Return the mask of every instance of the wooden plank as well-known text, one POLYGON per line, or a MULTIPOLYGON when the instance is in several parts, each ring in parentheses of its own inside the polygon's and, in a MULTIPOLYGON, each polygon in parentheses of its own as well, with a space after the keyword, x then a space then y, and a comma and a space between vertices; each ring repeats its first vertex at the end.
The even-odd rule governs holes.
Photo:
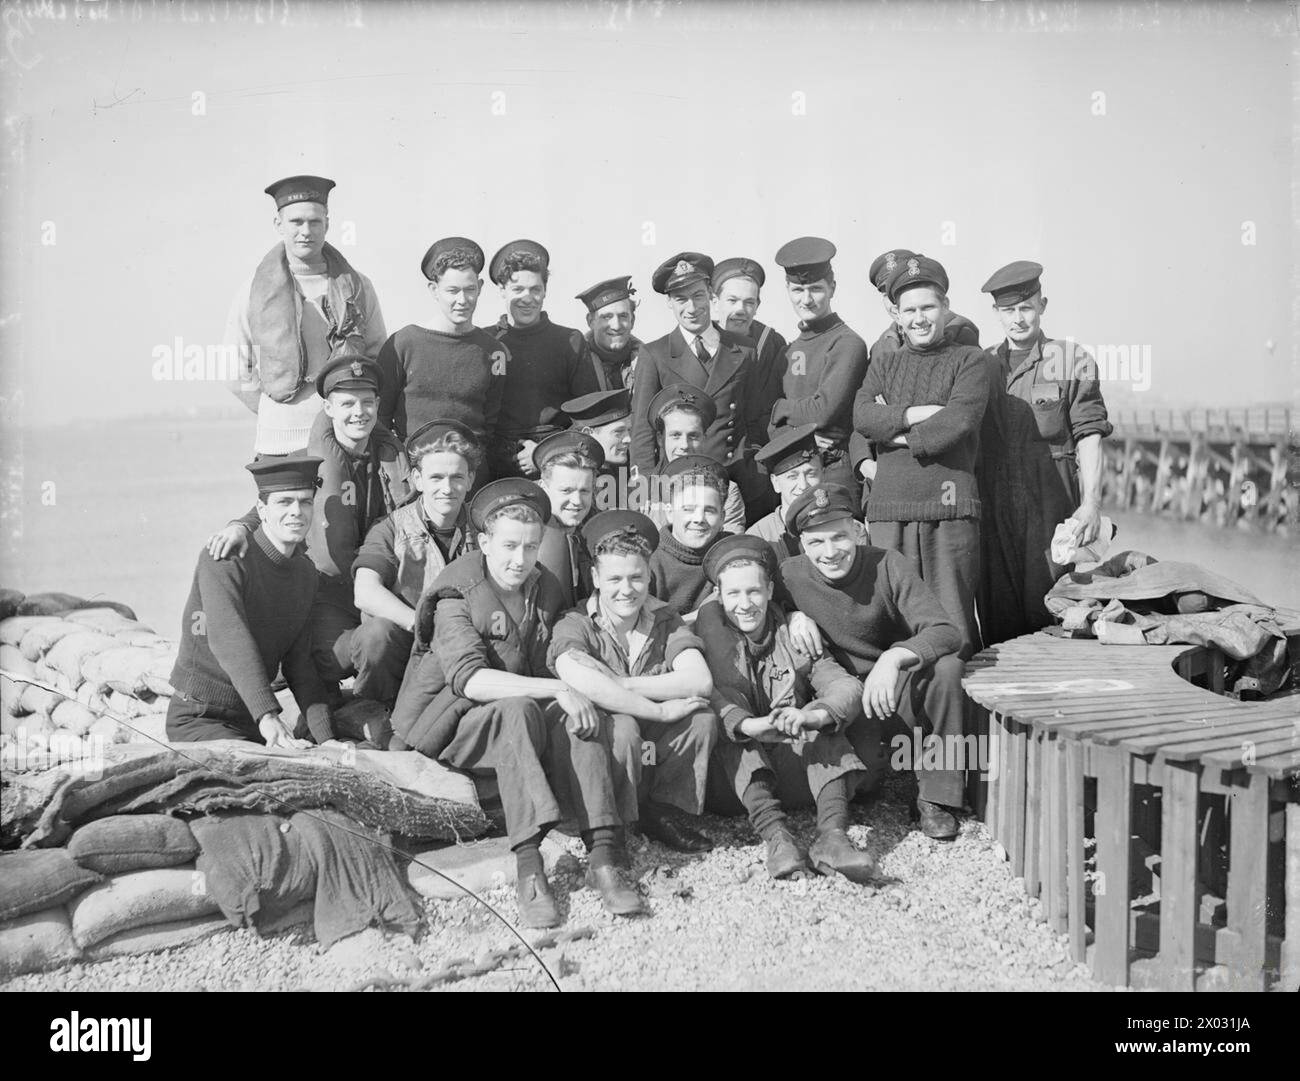
POLYGON ((1006 816, 1007 830, 1004 844, 1009 853, 1013 877, 1024 876, 1025 870, 1026 751, 1027 737, 1025 727, 1008 720, 1009 749, 1008 766, 1008 783, 1002 792, 1006 797, 1006 816))
POLYGON ((1281 989, 1290 992, 1300 991, 1300 803, 1287 803, 1285 810, 1285 920, 1281 962, 1281 989))
POLYGON ((1096 823, 1098 884, 1095 923, 1094 976, 1098 981, 1114 986, 1126 986, 1128 982, 1129 950, 1129 882, 1132 780, 1131 756, 1117 748, 1094 748, 1093 760, 1098 776, 1096 823))
POLYGON ((1180 766, 1167 772, 1162 810, 1160 889, 1160 956, 1163 986, 1169 990, 1195 990, 1195 929, 1197 922, 1197 812, 1198 780, 1196 767, 1180 766))
POLYGON ((1260 720, 1220 727, 1212 732, 1194 729, 1181 732, 1158 733, 1153 735, 1140 734, 1111 741, 1098 738, 1097 742, 1116 742, 1135 754, 1148 754, 1157 753, 1169 760, 1184 761, 1209 751, 1220 750, 1233 746, 1235 741, 1245 738, 1258 737, 1267 738, 1286 731, 1291 722, 1283 720, 1260 720))
POLYGON ((1275 778, 1293 777, 1300 772, 1300 751, 1291 751, 1259 758, 1252 764, 1246 767, 1249 772, 1262 774, 1275 778))
POLYGON ((1065 767, 1065 815, 1067 884, 1066 889, 1068 929, 1071 958, 1077 963, 1083 963, 1086 955, 1086 924, 1084 867, 1085 863, 1084 830, 1084 780, 1083 747, 1079 742, 1067 741, 1064 745, 1065 767))
MULTIPOLYGON (((1044 728, 1060 732, 1068 738, 1085 738, 1108 744, 1145 735, 1157 736, 1163 733, 1174 733, 1198 730, 1207 733, 1218 729, 1239 726, 1253 716, 1245 712, 1217 713, 1170 710, 1154 716, 1124 716, 1081 718, 1047 719, 1040 724, 1044 728)), ((1271 718, 1265 717, 1264 722, 1271 722, 1271 718)))
POLYGON ((1044 740, 1046 786, 1045 791, 1046 814, 1047 860, 1044 877, 1047 888, 1049 926, 1059 934, 1068 931, 1066 793, 1064 741, 1046 736, 1044 740))
POLYGON ((1266 895, 1269 803, 1267 778, 1257 775, 1247 785, 1233 789, 1231 797, 1228 884, 1228 925, 1235 933, 1235 948, 1229 964, 1231 990, 1265 991, 1264 963, 1266 930, 1266 895))
MULTIPOLYGON (((1039 897, 1040 878, 1039 849, 1041 841, 1039 806, 1041 797, 1041 739, 1029 729, 1026 744, 1026 800, 1025 809, 1023 874, 1025 894, 1033 899, 1039 897)), ((1037 918, 1042 919, 1043 910, 1041 906, 1037 909, 1037 918)))
POLYGON ((1003 781, 1003 764, 1001 760, 1000 737, 1001 726, 994 715, 986 711, 989 745, 989 758, 991 770, 987 790, 984 821, 993 840, 1002 843, 998 831, 998 803, 1003 781))
POLYGON ((1243 756, 1250 752, 1255 760, 1291 750, 1300 750, 1300 741, 1292 734, 1273 738, 1258 738, 1253 736, 1239 742, 1230 748, 1204 752, 1199 757, 1203 765, 1209 765, 1219 769, 1236 769, 1244 767, 1243 756))

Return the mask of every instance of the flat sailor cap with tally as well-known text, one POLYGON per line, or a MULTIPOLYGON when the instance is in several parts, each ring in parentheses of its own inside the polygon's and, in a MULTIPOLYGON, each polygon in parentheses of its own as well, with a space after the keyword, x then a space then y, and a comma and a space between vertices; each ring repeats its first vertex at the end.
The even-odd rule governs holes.
POLYGON ((796 499, 787 512, 785 524, 788 532, 797 537, 805 530, 827 522, 849 517, 856 519, 860 516, 860 509, 851 492, 841 485, 831 484, 808 489, 796 499))
POLYGON ((1040 277, 1043 271, 1043 266, 1035 262, 1022 260, 1013 262, 999 269, 981 286, 981 291, 992 294, 993 301, 996 306, 1014 305, 1035 295, 1041 290, 1040 277))
POLYGON ((801 464, 811 461, 823 461, 814 436, 818 427, 816 423, 808 424, 778 429, 777 433, 770 441, 754 454, 754 460, 764 465, 770 475, 778 475, 801 464))
POLYGON ((582 525, 580 531, 587 545, 588 551, 594 555, 596 547, 602 540, 613 533, 626 530, 631 531, 642 537, 649 545, 652 552, 658 547, 660 536, 658 529, 650 518, 637 511, 622 509, 612 509, 596 513, 582 525))
POLYGON ((630 392, 625 388, 616 388, 608 391, 596 391, 562 403, 561 409, 570 419, 574 426, 589 427, 599 427, 630 416, 630 392))
POLYGON ((833 243, 823 238, 807 236, 797 238, 786 243, 776 252, 775 261, 786 270, 786 282, 805 284, 827 279, 831 274, 831 261, 838 251, 833 243))
POLYGON ((895 248, 878 256, 872 263, 869 269, 869 280, 874 288, 884 295, 887 291, 889 281, 900 265, 908 259, 914 257, 916 253, 910 250, 902 248, 895 248))
POLYGON ((679 476, 691 472, 709 472, 715 475, 722 483, 727 484, 729 480, 725 466, 716 459, 706 455, 688 454, 675 459, 665 465, 661 471, 662 476, 670 478, 679 476))
POLYGON ((716 293, 726 281, 736 277, 747 277, 753 280, 760 288, 765 284, 765 273, 761 265, 754 260, 744 257, 731 257, 723 260, 717 264, 712 274, 712 288, 716 293))
POLYGON ((688 406, 701 414, 703 425, 706 430, 712 425, 717 415, 717 405, 710 395, 691 384, 677 383, 665 387, 653 398, 648 411, 648 418, 652 424, 667 411, 678 406, 688 406))
POLYGON ((889 299, 895 302, 904 289, 917 285, 935 285, 945 294, 949 291, 949 279, 945 269, 938 261, 922 254, 915 254, 900 262, 897 270, 888 283, 887 292, 889 299))
POLYGON ((559 454, 574 453, 582 455, 593 460, 597 469, 604 463, 605 455, 601 444, 590 435, 570 429, 552 434, 539 442, 536 446, 532 455, 535 468, 540 472, 549 460, 559 454))
POLYGON ((526 239, 520 239, 508 243, 498 250, 492 258, 489 270, 489 278, 498 285, 505 285, 513 271, 507 272, 506 264, 522 257, 528 257, 539 262, 541 272, 545 272, 549 266, 549 253, 545 247, 538 242, 526 239))
POLYGON ((652 287, 658 293, 666 295, 700 282, 709 282, 714 270, 714 261, 706 255, 696 252, 682 252, 664 261, 654 272, 652 278, 652 287))
POLYGON ((435 280, 435 268, 437 260, 442 256, 458 251, 463 252, 470 262, 475 274, 481 273, 485 264, 485 256, 481 247, 472 240, 462 237, 449 237, 435 241, 426 252, 421 261, 421 273, 430 281, 435 280))
POLYGON ((721 574, 731 563, 741 559, 759 562, 765 569, 770 579, 775 578, 778 572, 777 558, 771 544, 757 535, 742 534, 720 538, 709 550, 705 556, 703 566, 706 577, 712 584, 717 585, 721 574))
POLYGON ((511 506, 531 506, 544 524, 549 520, 551 512, 550 500, 543 489, 533 482, 522 478, 504 478, 485 485, 472 499, 470 505, 470 521, 477 530, 484 530, 487 518, 498 511, 511 506))
POLYGON ((259 494, 267 494, 282 491, 313 490, 322 484, 317 472, 324 459, 320 457, 305 455, 264 456, 245 466, 255 481, 259 494))
POLYGON ((632 298, 635 294, 630 275, 620 275, 620 276, 599 282, 575 296, 583 302, 589 312, 593 313, 607 305, 620 301, 632 298))
POLYGON ((328 195, 336 185, 334 181, 323 177, 307 175, 299 175, 281 179, 267 186, 264 191, 274 199, 277 211, 285 206, 301 202, 311 202, 327 205, 328 195))

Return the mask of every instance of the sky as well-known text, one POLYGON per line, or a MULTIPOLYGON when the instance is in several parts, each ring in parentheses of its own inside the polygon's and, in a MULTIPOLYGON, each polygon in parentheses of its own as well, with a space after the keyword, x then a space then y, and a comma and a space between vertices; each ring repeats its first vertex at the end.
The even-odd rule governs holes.
MULTIPOLYGON (((5 148, 0 160, 0 420, 30 428, 69 421, 242 409, 219 382, 157 380, 155 362, 177 346, 218 347, 233 293, 275 242, 268 182, 301 171, 335 178, 329 239, 375 284, 389 331, 429 318, 431 303, 418 267, 424 250, 440 235, 467 234, 490 253, 517 236, 539 239, 552 253, 549 310, 554 322, 582 325, 577 292, 602 278, 631 273, 642 297, 636 333, 648 340, 671 328, 667 307, 648 284, 653 267, 680 250, 756 258, 770 273, 759 316, 790 336, 795 323, 772 255, 788 238, 821 234, 838 245, 836 308, 870 342, 886 320, 865 275, 872 258, 895 245, 927 252, 949 269, 952 305, 996 342, 998 324, 979 286, 995 268, 1018 258, 1045 264, 1046 330, 1132 359, 1112 370, 1105 392, 1119 405, 1220 407, 1296 401, 1298 377, 1295 172, 1298 29, 1294 4, 934 3, 87 3, 6 4, 0 66, 5 148)), ((503 307, 489 284, 476 322, 492 323, 503 307)))

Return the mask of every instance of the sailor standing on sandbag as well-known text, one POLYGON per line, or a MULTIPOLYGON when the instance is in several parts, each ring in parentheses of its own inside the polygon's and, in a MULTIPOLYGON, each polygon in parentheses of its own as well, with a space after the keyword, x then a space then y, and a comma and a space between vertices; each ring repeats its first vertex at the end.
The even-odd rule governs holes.
POLYGON ((314 382, 330 356, 343 345, 374 360, 387 337, 374 285, 324 240, 329 226, 327 198, 335 183, 327 178, 303 175, 285 178, 264 189, 276 203, 274 225, 282 240, 262 259, 252 277, 237 293, 228 318, 226 340, 237 350, 239 378, 232 390, 258 416, 254 449, 259 454, 288 454, 307 449, 310 428, 322 406, 314 382))
POLYGON ((257 482, 259 526, 243 559, 215 560, 205 547, 201 552, 183 618, 178 657, 170 681, 175 688, 167 713, 166 734, 171 741, 184 742, 231 738, 265 743, 271 747, 304 748, 310 741, 296 737, 280 717, 281 708, 269 684, 277 670, 282 670, 302 713, 299 730, 305 727, 317 744, 334 738, 326 687, 312 662, 310 617, 319 579, 316 567, 300 548, 312 521, 320 458, 304 456, 261 460, 246 466, 257 482))

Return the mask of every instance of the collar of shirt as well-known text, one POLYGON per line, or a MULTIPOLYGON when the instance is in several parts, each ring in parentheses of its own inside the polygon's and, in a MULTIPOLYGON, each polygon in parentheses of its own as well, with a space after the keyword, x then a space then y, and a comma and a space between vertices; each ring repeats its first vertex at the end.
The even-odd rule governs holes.
POLYGON ((696 337, 702 338, 706 349, 712 357, 716 357, 721 344, 721 335, 716 326, 711 323, 700 335, 689 334, 679 327, 687 348, 692 354, 696 354, 696 337))
MULTIPOLYGON (((632 629, 627 632, 627 658, 630 666, 644 649, 649 640, 657 622, 656 613, 666 607, 666 603, 648 595, 632 629)), ((616 629, 612 621, 607 618, 600 604, 599 593, 592 593, 586 603, 587 613, 597 627, 606 633, 617 644, 621 647, 620 634, 616 629)))

